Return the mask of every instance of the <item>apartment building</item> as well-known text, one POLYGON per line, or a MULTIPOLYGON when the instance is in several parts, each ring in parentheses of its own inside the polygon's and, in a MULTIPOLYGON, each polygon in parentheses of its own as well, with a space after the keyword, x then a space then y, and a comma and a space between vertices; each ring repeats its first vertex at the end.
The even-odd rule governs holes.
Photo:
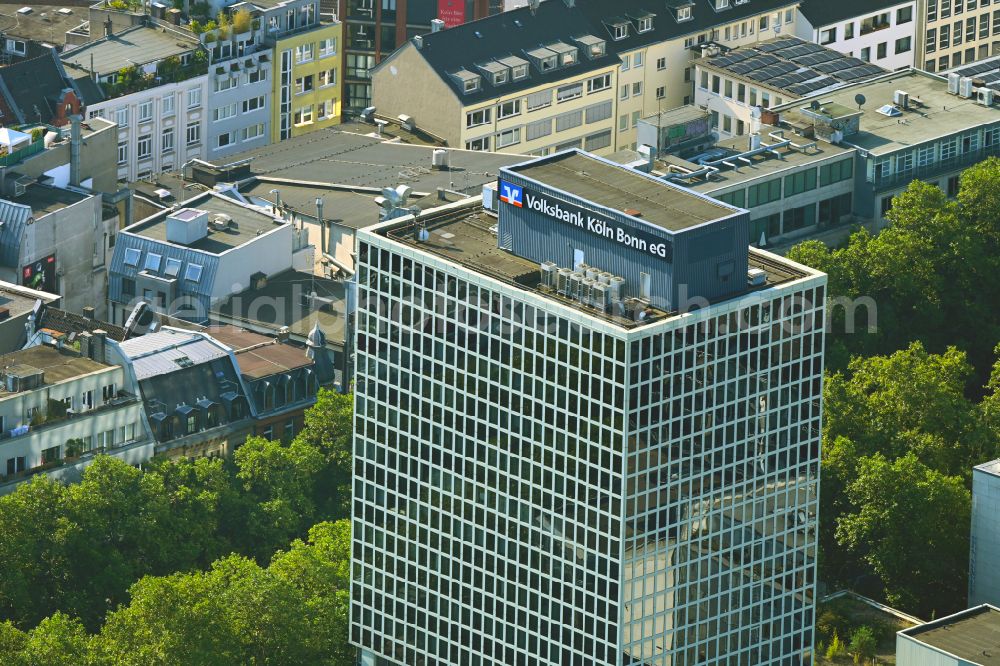
POLYGON ((23 123, 42 123, 58 127, 68 126, 71 115, 79 113, 84 103, 79 89, 60 61, 54 47, 39 47, 31 50, 35 56, 0 67, 0 117, 5 125, 23 123))
POLYGON ((273 78, 271 119, 272 141, 275 142, 335 125, 341 122, 340 73, 340 48, 343 26, 338 22, 327 23, 311 22, 303 27, 276 38, 274 49, 275 74, 273 78))
POLYGON ((360 232, 351 636, 364 664, 543 664, 583 666, 631 664, 790 664, 808 661, 812 646, 825 276, 766 252, 748 249, 747 212, 583 153, 569 151, 500 170, 500 202, 454 204, 417 219, 394 220, 360 232), (404 320, 393 315, 406 302, 404 320))
POLYGON ((918 62, 918 42, 924 38, 919 31, 919 13, 923 11, 923 4, 913 0, 851 0, 836 2, 817 0, 806 0, 799 5, 799 19, 796 24, 795 35, 803 40, 810 41, 890 70, 912 67, 918 62))
POLYGON ((694 63, 696 84, 695 105, 710 111, 713 128, 724 138, 752 133, 763 110, 808 96, 824 95, 841 87, 887 74, 883 68, 829 48, 805 41, 793 36, 783 36, 753 45, 724 52, 711 48, 694 63))
POLYGON ((712 41, 737 46, 766 39, 794 22, 794 3, 766 0, 732 3, 728 0, 672 2, 667 10, 648 0, 629 0, 613 7, 597 2, 568 3, 561 0, 520 9, 412 39, 373 70, 373 103, 379 113, 392 117, 402 114, 411 116, 418 126, 445 139, 451 145, 472 149, 515 152, 540 155, 576 146, 599 154, 636 146, 638 121, 645 116, 693 102, 691 58, 699 53, 698 45, 712 41), (414 88, 429 92, 418 96, 411 93, 414 88))
POLYGON ((1000 9, 995 1, 985 0, 923 0, 919 21, 917 66, 929 72, 939 72, 1000 54, 1000 9))
POLYGON ((118 124, 117 175, 119 180, 136 180, 176 168, 190 160, 206 157, 206 147, 209 92, 207 72, 208 57, 198 40, 185 31, 142 25, 137 26, 66 51, 62 55, 63 62, 83 92, 88 118, 105 118, 118 124))

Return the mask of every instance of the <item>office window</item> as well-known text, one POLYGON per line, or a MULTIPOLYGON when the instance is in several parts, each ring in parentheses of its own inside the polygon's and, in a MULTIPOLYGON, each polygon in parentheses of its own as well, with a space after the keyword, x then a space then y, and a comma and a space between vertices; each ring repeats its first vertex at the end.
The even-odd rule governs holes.
POLYGON ((520 142, 520 128, 518 127, 498 133, 496 136, 497 140, 497 148, 501 148, 516 144, 520 142))
POLYGON ((609 99, 608 101, 587 107, 585 111, 585 122, 589 124, 590 123, 602 121, 611 118, 612 114, 612 103, 609 99))
POLYGON ((817 178, 816 170, 813 168, 790 175, 785 177, 784 185, 785 191, 784 197, 791 196, 815 189, 817 178))
POLYGON ((831 164, 820 166, 820 186, 825 186, 848 179, 853 177, 853 158, 848 158, 831 164))
POLYGON ((816 204, 812 203, 805 206, 791 209, 784 211, 782 233, 788 233, 801 229, 806 226, 813 226, 816 222, 816 204))
POLYGON ((167 128, 163 130, 161 142, 161 152, 166 153, 172 152, 174 149, 174 128, 167 128))
POLYGON ((200 124, 197 122, 192 122, 187 125, 186 130, 186 141, 188 146, 200 143, 200 124))
POLYGON ((762 183, 751 186, 748 189, 747 207, 753 207, 776 201, 781 198, 781 179, 777 178, 762 183))
POLYGON ((151 135, 147 134, 137 138, 137 159, 145 159, 151 157, 152 151, 152 139, 151 135))
POLYGON ((187 108, 194 108, 201 105, 201 88, 194 88, 187 91, 187 108))
POLYGON ((742 189, 731 192, 712 196, 724 203, 741 208, 744 207, 745 197, 745 190, 742 189))

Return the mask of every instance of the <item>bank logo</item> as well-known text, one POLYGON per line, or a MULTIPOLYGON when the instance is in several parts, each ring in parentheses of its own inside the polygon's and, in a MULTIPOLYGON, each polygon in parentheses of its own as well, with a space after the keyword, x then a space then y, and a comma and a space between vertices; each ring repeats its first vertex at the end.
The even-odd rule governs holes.
POLYGON ((516 185, 502 181, 500 181, 500 200, 509 204, 519 207, 523 207, 522 199, 523 195, 523 191, 521 186, 516 185))

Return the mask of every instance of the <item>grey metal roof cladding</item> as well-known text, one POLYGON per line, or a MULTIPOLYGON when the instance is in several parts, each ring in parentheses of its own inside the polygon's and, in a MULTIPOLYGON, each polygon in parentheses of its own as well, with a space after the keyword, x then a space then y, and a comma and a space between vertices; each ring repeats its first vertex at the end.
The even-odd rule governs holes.
POLYGON ((124 341, 120 345, 121 350, 132 362, 137 381, 181 370, 192 365, 197 365, 228 356, 227 350, 214 341, 198 334, 166 328, 160 331, 124 341))
POLYGON ((116 34, 66 51, 62 55, 62 60, 79 68, 89 70, 92 66, 98 75, 102 76, 119 71, 125 63, 140 65, 157 62, 171 56, 192 52, 200 48, 200 43, 189 36, 162 28, 149 27, 139 25, 116 34))
POLYGON ((876 13, 882 10, 899 5, 906 4, 907 0, 802 0, 799 9, 813 27, 817 28, 876 13))
MULTIPOLYGON (((796 0, 750 0, 716 12, 710 0, 694 2, 691 20, 677 21, 673 11, 665 9, 662 0, 576 0, 572 8, 558 0, 549 0, 540 4, 534 12, 527 6, 422 36, 423 46, 417 51, 465 104, 472 104, 529 88, 618 64, 618 55, 647 45, 706 31, 722 23, 738 21, 752 15, 794 6, 796 0), (467 94, 450 74, 463 67, 474 72, 476 63, 522 55, 526 52, 558 42, 570 45, 585 35, 605 40, 606 54, 591 60, 582 52, 573 64, 542 71, 532 65, 528 77, 495 86, 484 78, 478 91, 467 94), (614 40, 611 26, 617 22, 631 24, 625 39, 614 40), (635 21, 642 16, 654 16, 652 29, 639 34, 635 21)), ((394 58, 389 55, 375 69, 391 64, 394 58)))
POLYGON ((32 217, 32 208, 28 206, 0 199, 0 264, 7 266, 15 266, 18 260, 22 235, 25 227, 32 217))

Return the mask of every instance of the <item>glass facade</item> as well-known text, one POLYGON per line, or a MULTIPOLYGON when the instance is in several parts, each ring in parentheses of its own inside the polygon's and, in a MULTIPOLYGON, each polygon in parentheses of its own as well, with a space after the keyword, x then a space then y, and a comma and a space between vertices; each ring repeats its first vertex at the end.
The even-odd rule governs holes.
POLYGON ((813 276, 630 330, 395 241, 363 231, 359 245, 351 637, 369 661, 415 665, 573 664, 793 664, 811 649, 822 364, 822 276, 813 276))

